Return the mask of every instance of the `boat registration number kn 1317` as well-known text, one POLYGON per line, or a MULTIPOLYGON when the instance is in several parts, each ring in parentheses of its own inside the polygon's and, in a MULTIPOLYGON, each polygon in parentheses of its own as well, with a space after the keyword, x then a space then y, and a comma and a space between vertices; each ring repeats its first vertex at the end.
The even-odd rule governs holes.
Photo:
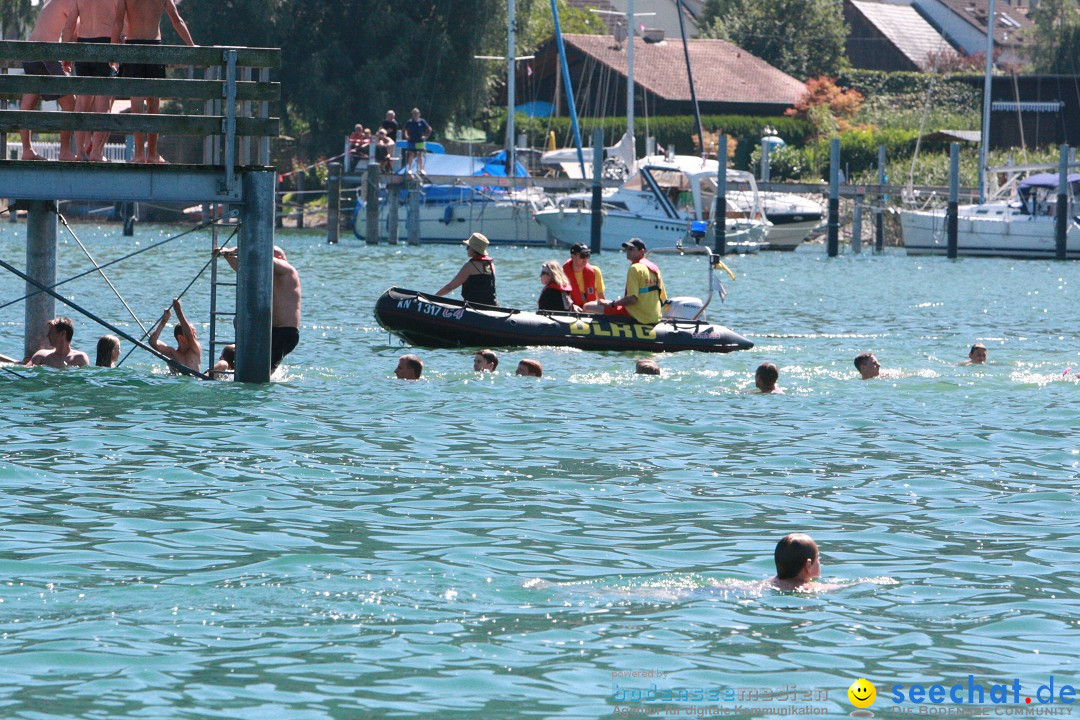
POLYGON ((627 323, 604 323, 592 320, 588 321, 580 319, 569 324, 571 335, 590 335, 598 337, 633 338, 644 340, 656 340, 656 333, 654 327, 644 325, 627 323))

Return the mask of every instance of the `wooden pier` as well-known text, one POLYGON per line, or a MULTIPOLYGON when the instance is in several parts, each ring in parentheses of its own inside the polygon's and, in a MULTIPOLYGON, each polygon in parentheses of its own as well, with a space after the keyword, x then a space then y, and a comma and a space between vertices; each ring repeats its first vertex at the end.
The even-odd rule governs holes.
POLYGON ((271 320, 273 267, 275 170, 269 163, 269 140, 278 133, 278 119, 271 116, 271 105, 279 98, 280 86, 270 80, 270 69, 279 66, 280 50, 271 48, 158 46, 4 41, 0 43, 0 62, 9 65, 25 60, 65 60, 91 62, 152 63, 199 68, 201 79, 151 79, 39 76, 0 74, 0 94, 11 97, 24 94, 144 97, 202 101, 202 114, 119 114, 0 110, 0 132, 76 130, 199 136, 204 140, 204 163, 195 165, 123 164, 116 163, 0 161, 0 197, 19 198, 28 210, 26 261, 25 351, 29 355, 42 346, 45 323, 54 316, 57 295, 50 290, 56 283, 57 200, 159 202, 235 206, 239 212, 239 267, 236 284, 236 380, 263 383, 270 379, 271 320))

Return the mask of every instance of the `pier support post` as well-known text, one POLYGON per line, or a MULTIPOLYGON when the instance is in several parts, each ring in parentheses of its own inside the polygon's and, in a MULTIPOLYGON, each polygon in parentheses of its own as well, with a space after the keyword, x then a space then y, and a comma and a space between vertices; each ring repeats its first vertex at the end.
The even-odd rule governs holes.
POLYGON ((243 202, 241 209, 241 229, 238 245, 238 264, 236 294, 236 338, 235 379, 242 382, 265 383, 270 379, 274 231, 273 226, 273 208, 275 189, 275 176, 273 172, 249 171, 244 174, 242 182, 243 202))
POLYGON ((328 164, 328 205, 327 238, 328 244, 338 244, 340 235, 340 202, 342 167, 340 163, 333 162, 328 164))
POLYGON ((717 191, 713 216, 714 222, 714 252, 718 255, 724 255, 726 251, 726 214, 727 210, 726 191, 727 186, 726 179, 726 170, 728 154, 728 142, 726 134, 720 133, 717 153, 718 163, 717 191))
POLYGON ((379 183, 379 167, 375 159, 374 148, 369 153, 369 161, 366 172, 366 225, 365 242, 369 245, 379 244, 379 203, 378 199, 379 183))
POLYGON ((388 243, 391 245, 397 245, 399 241, 399 215, 400 203, 399 186, 392 182, 395 176, 391 175, 387 185, 387 196, 388 210, 387 227, 388 243))
POLYGON ((418 245, 420 241, 420 189, 416 180, 411 179, 407 181, 408 193, 407 222, 407 241, 409 245, 418 245))
POLYGON ((958 195, 959 181, 958 177, 959 171, 959 143, 950 143, 949 192, 946 214, 947 254, 948 259, 956 259, 958 255, 958 195))
POLYGON ((601 251, 603 217, 602 206, 602 185, 601 178, 604 150, 603 130, 597 127, 593 132, 593 156, 592 161, 593 169, 591 207, 591 252, 598 255, 601 251))
POLYGON ((1059 260, 1065 260, 1067 256, 1067 241, 1069 220, 1068 187, 1069 150, 1068 144, 1064 144, 1060 146, 1059 167, 1059 173, 1056 204, 1055 233, 1056 249, 1055 258, 1059 260))
POLYGON ((304 196, 306 170, 299 170, 296 175, 296 190, 295 197, 297 198, 295 204, 297 208, 296 223, 296 228, 300 229, 304 228, 305 194, 304 196))
POLYGON ((861 254, 862 227, 862 219, 865 196, 861 187, 854 197, 853 224, 851 242, 851 250, 853 254, 861 254))
MULTIPOLYGON (((56 200, 42 200, 28 202, 27 222, 26 275, 47 288, 56 284, 56 267, 58 218, 56 200)), ((36 293, 26 299, 24 319, 24 357, 32 356, 37 350, 48 346, 46 323, 55 316, 55 299, 30 283, 25 283, 25 293, 36 293)))
POLYGON ((887 200, 884 190, 886 182, 886 148, 884 144, 878 146, 878 183, 880 188, 877 200, 875 214, 875 243, 874 250, 877 254, 883 252, 884 236, 884 206, 887 200))
POLYGON ((830 164, 828 214, 827 257, 836 257, 839 253, 839 181, 840 159, 840 143, 839 138, 832 138, 830 152, 830 164))

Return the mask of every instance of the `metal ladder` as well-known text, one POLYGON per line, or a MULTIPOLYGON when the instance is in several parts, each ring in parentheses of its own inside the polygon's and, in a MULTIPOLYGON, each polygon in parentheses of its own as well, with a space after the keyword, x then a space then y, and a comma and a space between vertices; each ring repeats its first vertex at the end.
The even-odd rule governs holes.
MULTIPOLYGON (((220 255, 214 257, 211 266, 210 289, 210 314, 209 347, 210 367, 212 368, 219 358, 218 347, 236 343, 234 339, 219 341, 217 327, 219 317, 235 318, 235 293, 236 281, 220 281, 218 275, 220 255), (233 311, 219 310, 218 293, 221 287, 234 289, 231 295, 233 311)), ((218 232, 219 226, 216 222, 211 225, 212 233, 212 249, 218 247, 218 232)), ((217 218, 221 206, 215 203, 210 206, 211 218, 217 218)), ((232 332, 227 335, 234 336, 236 332, 232 332)), ((230 375, 234 371, 227 371, 230 375)))

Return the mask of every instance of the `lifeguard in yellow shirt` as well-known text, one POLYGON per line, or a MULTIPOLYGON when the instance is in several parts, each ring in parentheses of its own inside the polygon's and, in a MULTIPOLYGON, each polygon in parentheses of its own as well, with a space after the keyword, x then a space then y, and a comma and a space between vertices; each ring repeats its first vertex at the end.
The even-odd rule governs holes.
POLYGON ((624 297, 613 301, 605 300, 599 301, 606 316, 628 316, 640 323, 652 325, 660 321, 662 304, 667 300, 667 296, 660 270, 654 263, 645 258, 647 247, 641 239, 635 238, 621 245, 631 264, 627 272, 626 285, 624 297))

